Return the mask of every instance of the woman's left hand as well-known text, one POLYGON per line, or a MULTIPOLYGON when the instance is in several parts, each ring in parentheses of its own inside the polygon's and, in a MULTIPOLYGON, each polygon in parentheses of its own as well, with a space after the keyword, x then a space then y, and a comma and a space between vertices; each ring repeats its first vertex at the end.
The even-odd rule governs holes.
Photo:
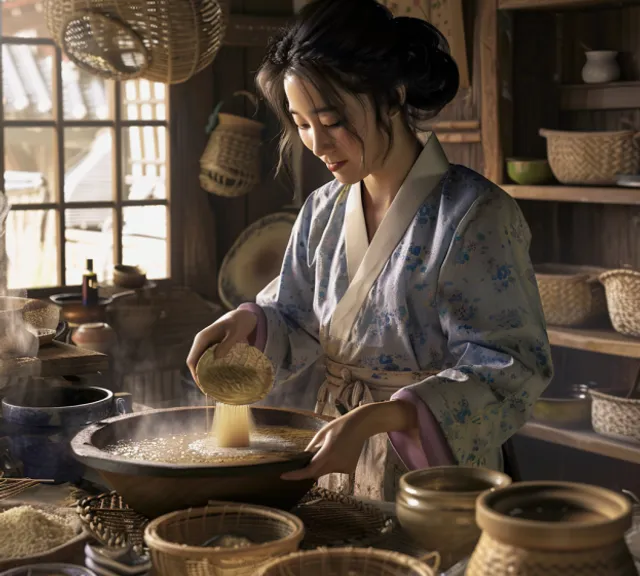
POLYGON ((391 401, 364 405, 330 422, 319 431, 307 447, 307 451, 317 451, 311 462, 306 468, 285 473, 281 478, 288 480, 316 479, 328 473, 354 473, 366 440, 373 435, 390 431, 411 428, 416 425, 417 416, 413 405, 402 401, 391 401))

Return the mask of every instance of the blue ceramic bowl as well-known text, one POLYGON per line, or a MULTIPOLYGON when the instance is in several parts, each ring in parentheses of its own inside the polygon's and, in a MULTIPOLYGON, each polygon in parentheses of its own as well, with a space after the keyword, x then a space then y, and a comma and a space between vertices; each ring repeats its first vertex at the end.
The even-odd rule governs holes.
POLYGON ((125 397, 115 397, 112 392, 104 388, 37 384, 30 384, 23 387, 10 389, 2 401, 2 410, 5 431, 10 439, 12 455, 22 463, 24 475, 32 478, 49 479, 57 483, 80 481, 85 468, 73 457, 70 447, 70 439, 84 427, 115 415, 131 412, 131 406, 125 397))

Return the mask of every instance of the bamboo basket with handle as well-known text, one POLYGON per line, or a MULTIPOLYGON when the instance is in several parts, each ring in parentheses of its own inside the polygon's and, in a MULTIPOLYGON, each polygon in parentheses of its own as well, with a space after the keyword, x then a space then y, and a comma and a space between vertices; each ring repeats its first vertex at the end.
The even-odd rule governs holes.
MULTIPOLYGON (((213 112, 212 119, 216 123, 200 161, 200 184, 206 191, 225 197, 237 197, 247 194, 260 182, 261 170, 261 137, 264 126, 260 121, 232 114, 219 112, 223 104, 221 101, 213 112)), ((257 96, 247 91, 236 91, 233 96, 244 96, 252 102, 257 114, 259 107, 257 96)))
POLYGON ((45 20, 52 37, 75 64, 92 73, 108 79, 121 80, 144 78, 150 81, 172 84, 184 82, 211 64, 221 47, 226 29, 227 11, 225 0, 90 0, 45 0, 45 20))

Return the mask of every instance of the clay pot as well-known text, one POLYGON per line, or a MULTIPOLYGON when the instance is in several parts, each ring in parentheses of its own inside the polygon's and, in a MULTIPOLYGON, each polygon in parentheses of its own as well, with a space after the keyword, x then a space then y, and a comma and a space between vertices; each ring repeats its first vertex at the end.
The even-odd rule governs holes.
POLYGON ((116 333, 108 324, 100 322, 95 323, 88 323, 80 325, 73 333, 71 340, 79 347, 106 354, 108 353, 116 341, 116 333))
POLYGON ((443 466, 409 472, 400 478, 400 485, 396 500, 396 513, 402 527, 424 550, 437 550, 441 558, 441 569, 445 570, 471 554, 480 536, 480 531, 475 520, 475 507, 478 496, 486 491, 510 485, 512 481, 510 477, 500 472, 478 467, 452 466, 443 466))
POLYGON ((476 520, 483 532, 470 560, 466 576, 511 576, 515 573, 519 576, 560 575, 565 576, 637 576, 633 561, 623 537, 632 524, 631 504, 625 496, 599 487, 578 483, 541 481, 518 483, 498 491, 485 493, 478 498, 476 520))
POLYGON ((118 287, 130 289, 138 289, 143 287, 147 281, 145 272, 137 266, 117 265, 113 269, 113 284, 118 287))

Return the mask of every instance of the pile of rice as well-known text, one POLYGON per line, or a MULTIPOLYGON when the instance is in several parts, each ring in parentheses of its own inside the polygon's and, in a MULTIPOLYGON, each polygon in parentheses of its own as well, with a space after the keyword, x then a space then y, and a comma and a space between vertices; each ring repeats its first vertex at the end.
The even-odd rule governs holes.
POLYGON ((0 513, 0 560, 5 560, 40 554, 64 544, 75 537, 77 533, 77 529, 72 517, 48 513, 30 506, 17 506, 0 513))

